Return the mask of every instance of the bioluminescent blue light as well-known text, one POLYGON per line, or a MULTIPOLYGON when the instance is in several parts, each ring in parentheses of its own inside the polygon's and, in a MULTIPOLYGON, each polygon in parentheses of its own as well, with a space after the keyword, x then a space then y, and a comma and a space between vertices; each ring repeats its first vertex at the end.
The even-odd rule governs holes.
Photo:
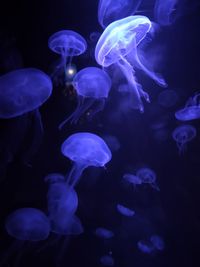
POLYGON ((74 162, 72 169, 66 180, 67 184, 73 187, 76 185, 84 169, 90 166, 103 167, 111 160, 112 156, 110 149, 102 138, 95 134, 87 132, 82 132, 73 134, 66 139, 63 143, 61 147, 61 151, 64 156, 67 157, 74 162))
POLYGON ((123 179, 134 186, 135 187, 137 185, 141 185, 142 183, 142 179, 139 177, 133 174, 127 173, 126 172, 123 176, 123 179))
POLYGON ((100 227, 95 230, 95 235, 100 238, 105 239, 109 239, 113 237, 114 237, 114 233, 112 231, 105 228, 100 227))
POLYGON ((31 68, 27 68, 25 69, 21 69, 10 72, 0 77, 0 118, 7 119, 19 116, 23 114, 38 108, 49 98, 52 92, 52 83, 49 77, 43 72, 37 69, 31 68))
POLYGON ((146 183, 151 185, 150 186, 158 191, 160 191, 160 189, 157 184, 156 182, 157 176, 156 178, 156 174, 152 169, 144 167, 145 168, 139 168, 141 169, 137 170, 136 175, 138 177, 141 179, 142 183, 146 183))
POLYGON ((134 14, 137 9, 142 1, 143 0, 99 0, 98 11, 98 20, 100 24, 103 28, 105 28, 111 23, 115 21, 126 17, 134 14))
POLYGON ((114 262, 115 264, 113 257, 109 255, 103 255, 100 259, 100 263, 105 266, 114 266, 114 262))
POLYGON ((73 85, 77 92, 78 98, 78 105, 75 111, 69 116, 58 126, 60 130, 69 120, 72 123, 77 123, 81 115, 88 111, 88 112, 92 113, 87 116, 92 116, 96 113, 104 108, 106 97, 107 99, 111 86, 111 81, 107 73, 99 68, 93 67, 87 67, 78 72, 75 76, 73 80, 73 85), (91 107, 94 110, 89 111, 91 107))
POLYGON ((159 94, 158 99, 159 106, 160 105, 164 107, 167 108, 173 107, 176 104, 178 100, 178 96, 176 92, 176 91, 168 89, 167 89, 163 91, 159 94))
POLYGON ((154 247, 150 241, 144 240, 140 240, 137 242, 137 246, 140 251, 146 254, 150 254, 154 251, 154 247))
POLYGON ((150 77, 154 80, 160 85, 166 87, 166 83, 163 78, 147 68, 143 65, 139 58, 137 51, 137 47, 141 41, 145 38, 146 34, 150 31, 151 27, 151 21, 147 17, 143 16, 130 16, 123 19, 116 21, 112 23, 105 29, 97 43, 95 51, 95 58, 98 64, 102 65, 104 67, 108 67, 115 63, 118 66, 126 78, 128 83, 128 87, 132 95, 132 109, 139 109, 142 113, 144 109, 143 104, 141 98, 144 97, 147 102, 150 102, 148 94, 143 90, 141 85, 138 84, 136 80, 134 67, 142 70, 150 77), (131 61, 128 59, 129 55, 131 55, 131 61))
POLYGON ((175 116, 177 120, 184 121, 188 121, 198 119, 200 119, 200 93, 198 93, 196 94, 190 98, 189 99, 186 103, 185 107, 175 112, 175 116))
POLYGON ((22 208, 17 210, 10 214, 6 220, 5 225, 7 231, 9 235, 19 240, 36 241, 44 240, 45 239, 49 236, 50 228, 50 224, 48 219, 46 215, 41 211, 37 209, 33 208, 22 208))
POLYGON ((186 149, 187 145, 187 143, 191 141, 195 138, 197 134, 196 130, 194 126, 185 124, 186 125, 183 125, 176 127, 174 131, 172 132, 172 136, 174 140, 175 140, 180 154, 184 153, 186 149))
POLYGON ((164 242, 163 238, 158 235, 152 235, 150 238, 150 240, 156 249, 161 251, 164 250, 165 246, 165 242, 164 242))
POLYGON ((117 209, 119 213, 123 215, 128 217, 132 217, 135 213, 136 212, 120 204, 117 204, 117 209))
POLYGON ((154 9, 154 13, 155 21, 160 24, 160 25, 165 26, 171 25, 174 21, 175 19, 173 16, 173 12, 175 11, 175 7, 178 1, 179 0, 164 0, 166 1, 160 0, 156 0, 154 9))
POLYGON ((68 82, 72 82, 73 79, 77 72, 76 66, 73 64, 68 64, 67 66, 66 64, 65 74, 68 82))

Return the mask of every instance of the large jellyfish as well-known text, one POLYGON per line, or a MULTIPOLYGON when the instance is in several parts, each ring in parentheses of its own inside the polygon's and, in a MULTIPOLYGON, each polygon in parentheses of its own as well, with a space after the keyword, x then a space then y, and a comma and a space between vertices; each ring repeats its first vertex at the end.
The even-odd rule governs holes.
POLYGON ((78 96, 78 105, 75 111, 69 116, 59 125, 59 130, 70 120, 72 124, 77 122, 82 114, 83 114, 91 108, 93 109, 91 112, 92 116, 96 113, 104 108, 106 97, 107 99, 111 86, 111 81, 107 73, 99 68, 93 67, 87 67, 78 72, 75 76, 73 80, 73 84, 77 92, 78 96))
POLYGON ((188 142, 193 140, 196 136, 197 133, 195 127, 190 125, 185 124, 185 125, 178 126, 173 132, 172 135, 173 139, 175 140, 180 154, 183 154, 185 152, 186 148, 188 142))
POLYGON ((138 169, 136 173, 136 176, 140 178, 143 184, 144 183, 150 184, 150 185, 152 188, 158 190, 156 191, 160 191, 160 189, 157 184, 156 180, 157 176, 156 178, 156 174, 152 169, 145 167, 138 169))
POLYGON ((61 56, 59 62, 56 66, 54 71, 52 74, 53 79, 59 79, 64 73, 64 84, 69 80, 68 75, 69 74, 66 66, 70 67, 72 59, 72 57, 81 55, 85 52, 87 48, 87 44, 84 38, 78 33, 74 31, 70 30, 63 30, 55 33, 51 36, 50 37, 48 41, 48 46, 52 51, 61 56))
POLYGON ((166 1, 160 0, 156 0, 154 10, 155 21, 159 23, 160 25, 164 26, 171 25, 174 21, 175 19, 173 15, 174 15, 175 8, 178 1, 179 0, 164 0, 166 1))
POLYGON ((198 119, 200 118, 200 93, 198 93, 196 94, 190 98, 189 99, 186 103, 185 107, 175 112, 175 116, 177 120, 184 121, 188 121, 198 119))
POLYGON ((61 147, 61 151, 64 156, 69 158, 74 162, 73 166, 67 178, 66 182, 69 186, 74 187, 79 180, 84 170, 85 169, 90 166, 103 167, 111 160, 112 156, 111 152, 107 145, 102 138, 95 134, 87 132, 82 132, 73 134, 66 139, 63 143, 61 147))
POLYGON ((134 14, 137 9, 142 1, 143 0, 134 0, 136 1, 128 0, 99 0, 98 11, 98 20, 100 24, 103 28, 105 28, 111 23, 115 21, 126 17, 134 14))
POLYGON ((139 109, 142 113, 144 109, 141 97, 144 97, 147 102, 150 102, 149 96, 136 81, 134 67, 138 68, 142 70, 150 77, 154 80, 160 85, 166 87, 166 83, 163 78, 159 75, 148 69, 143 65, 138 56, 137 51, 137 47, 141 41, 145 38, 146 34, 150 31, 151 27, 151 21, 147 17, 143 16, 130 16, 123 19, 116 21, 112 23, 105 29, 98 42, 96 46, 95 53, 96 62, 104 67, 108 67, 115 63, 119 67, 126 78, 128 82, 128 87, 131 94, 130 101, 130 105, 135 109, 139 109), (132 66, 128 59, 129 54, 131 57, 132 66))

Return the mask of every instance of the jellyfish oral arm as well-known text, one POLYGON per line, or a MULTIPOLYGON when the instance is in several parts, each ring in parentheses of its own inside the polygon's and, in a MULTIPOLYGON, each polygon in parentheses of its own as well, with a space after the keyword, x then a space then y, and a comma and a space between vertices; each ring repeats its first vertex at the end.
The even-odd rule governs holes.
POLYGON ((84 163, 78 163, 80 162, 76 163, 76 161, 73 165, 71 170, 69 174, 66 178, 66 182, 70 187, 74 187, 78 182, 85 168, 86 169, 88 166, 84 163))

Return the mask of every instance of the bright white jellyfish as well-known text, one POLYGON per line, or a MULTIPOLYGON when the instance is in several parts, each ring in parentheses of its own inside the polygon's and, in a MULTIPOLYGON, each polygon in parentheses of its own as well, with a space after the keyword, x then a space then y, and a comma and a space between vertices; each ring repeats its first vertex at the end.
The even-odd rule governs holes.
POLYGON ((128 217, 132 217, 135 213, 136 212, 132 210, 127 207, 123 206, 125 205, 117 204, 117 209, 119 213, 123 215, 128 217))
POLYGON ((144 167, 145 168, 141 168, 136 172, 136 176, 140 178, 143 184, 144 183, 150 184, 150 185, 152 188, 158 190, 156 191, 160 191, 160 189, 157 184, 156 179, 156 174, 152 169, 144 167))
POLYGON ((195 127, 190 125, 182 125, 175 128, 175 129, 172 134, 173 139, 175 140, 179 151, 179 154, 183 154, 185 152, 187 145, 187 143, 195 138, 197 133, 195 127))
POLYGON ((154 246, 155 248, 156 249, 161 251, 164 250, 165 246, 165 242, 164 242, 163 238, 158 235, 152 235, 150 238, 150 240, 154 246))
POLYGON ((139 109, 142 113, 144 109, 141 98, 144 97, 147 102, 150 102, 148 94, 143 90, 141 85, 137 83, 135 76, 135 72, 134 67, 142 70, 150 77, 154 80, 160 85, 166 87, 166 83, 163 78, 159 75, 148 69, 143 65, 138 56, 137 51, 137 47, 141 41, 145 38, 146 34, 150 31, 151 27, 151 21, 147 17, 143 16, 130 16, 123 19, 116 21, 112 23, 105 29, 98 42, 96 46, 95 53, 95 58, 98 64, 102 65, 104 67, 108 67, 115 63, 118 66, 126 78, 128 83, 128 87, 131 94, 130 100, 130 106, 134 109, 139 109), (128 58, 131 54, 131 58, 132 66, 128 58))
POLYGON ((177 120, 184 121, 188 121, 198 119, 200 119, 200 93, 196 93, 195 95, 190 98, 189 99, 186 103, 185 107, 175 112, 175 116, 177 120))
POLYGON ((105 228, 99 227, 100 228, 96 228, 95 233, 96 236, 103 239, 109 239, 113 237, 114 237, 114 233, 110 230, 105 228))
POLYGON ((74 187, 78 182, 84 170, 85 169, 90 166, 103 167, 111 160, 112 156, 111 152, 109 148, 102 138, 95 134, 87 132, 82 132, 73 134, 67 138, 64 142, 61 147, 61 151, 64 156, 67 157, 74 162, 73 166, 69 174, 66 179, 67 185, 74 187))
POLYGON ((112 256, 108 255, 105 255, 100 258, 100 263, 105 266, 114 266, 114 260, 112 256))
POLYGON ((76 123, 82 115, 90 109, 92 109, 90 117, 94 116, 95 114, 103 109, 111 87, 111 82, 110 78, 106 72, 98 68, 94 67, 87 67, 78 72, 75 76, 73 80, 73 85, 77 92, 78 98, 78 105, 75 111, 69 116, 59 125, 59 129, 62 129, 65 124, 69 121, 72 123, 76 123))
POLYGON ((59 79, 64 75, 64 85, 67 81, 71 81, 76 72, 76 68, 73 68, 73 65, 71 65, 72 59, 74 56, 78 56, 82 54, 86 51, 87 47, 87 44, 85 39, 78 33, 74 31, 70 30, 63 30, 53 34, 49 39, 48 41, 48 45, 49 49, 53 51, 55 53, 60 55, 60 59, 58 64, 56 65, 54 70, 51 76, 56 83, 59 83, 59 79))

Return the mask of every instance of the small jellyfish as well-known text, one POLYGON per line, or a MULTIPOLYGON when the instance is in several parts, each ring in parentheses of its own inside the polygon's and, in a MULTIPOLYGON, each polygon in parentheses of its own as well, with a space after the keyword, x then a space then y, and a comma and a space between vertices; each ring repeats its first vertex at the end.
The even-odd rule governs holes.
POLYGON ((145 168, 141 168, 136 172, 136 176, 140 178, 143 184, 144 183, 150 184, 150 186, 154 189, 158 191, 160 191, 160 189, 157 184, 156 181, 156 174, 152 169, 144 167, 145 168))
POLYGON ((158 103, 162 106, 166 108, 169 108, 175 106, 178 100, 178 96, 176 92, 173 90, 172 90, 168 89, 170 90, 165 90, 160 93, 158 97, 158 103))
POLYGON ((111 81, 107 73, 99 68, 93 67, 87 67, 78 72, 75 76, 73 80, 73 84, 77 92, 78 96, 78 105, 75 111, 69 116, 58 126, 60 130, 69 120, 71 123, 75 123, 79 120, 80 116, 91 109, 93 109, 90 116, 94 116, 94 114, 100 111, 104 108, 106 97, 107 99, 111 86, 111 81))
POLYGON ((154 251, 154 247, 150 241, 145 240, 141 240, 137 242, 137 246, 140 251, 146 254, 150 254, 154 251))
POLYGON ((82 132, 73 134, 66 139, 63 143, 61 147, 61 151, 63 155, 73 161, 74 163, 69 175, 67 175, 66 184, 73 187, 77 184, 84 170, 85 169, 90 166, 103 167, 111 160, 112 156, 111 152, 109 148, 102 138, 95 134, 87 132, 82 132))
POLYGON ((196 93, 195 95, 190 98, 189 99, 186 103, 185 107, 175 112, 175 116, 177 120, 184 121, 188 121, 198 119, 200 119, 200 93, 196 93))
POLYGON ((96 32, 91 32, 89 38, 92 43, 96 43, 98 40, 101 34, 100 32, 94 31, 96 32))
POLYGON ((100 238, 105 239, 109 239, 113 237, 114 237, 114 233, 112 231, 105 228, 100 227, 95 230, 95 235, 100 238))
POLYGON ((141 41, 145 38, 146 35, 150 30, 152 26, 151 21, 147 17, 143 16, 130 16, 123 19, 114 22, 109 25, 104 31, 98 41, 95 51, 95 58, 98 64, 102 65, 104 67, 108 67, 114 64, 118 67, 126 78, 128 83, 128 87, 131 94, 129 101, 130 105, 133 109, 138 109, 142 112, 144 111, 143 104, 141 98, 143 97, 148 102, 150 102, 148 94, 143 90, 141 85, 138 84, 136 80, 134 67, 142 70, 150 77, 157 82, 160 86, 167 87, 166 83, 162 77, 145 67, 139 58, 137 51, 137 47, 141 41), (131 63, 128 58, 131 54, 131 63))
POLYGON ((178 1, 179 0, 164 0, 166 1, 160 0, 156 0, 154 8, 154 13, 155 21, 161 25, 163 26, 167 26, 172 24, 175 20, 174 13, 176 5, 178 1))
POLYGON ((196 136, 196 130, 194 126, 188 125, 185 124, 185 125, 178 126, 173 132, 172 135, 173 138, 176 142, 179 152, 179 154, 183 154, 185 152, 187 145, 187 143, 194 139, 196 136))
POLYGON ((136 212, 120 204, 117 204, 117 209, 119 212, 121 214, 128 217, 132 217, 135 213, 136 212))
POLYGON ((137 185, 141 185, 142 183, 142 179, 139 177, 133 174, 127 173, 123 175, 123 179, 134 186, 135 187, 137 185))
POLYGON ((165 242, 164 242, 163 238, 158 235, 152 235, 150 238, 150 240, 156 249, 160 251, 164 250, 165 246, 165 242))
POLYGON ((118 139, 117 138, 117 137, 110 135, 104 135, 103 138, 104 140, 108 145, 112 152, 118 151, 119 150, 121 146, 118 139))
POLYGON ((55 79, 56 79, 64 73, 64 83, 68 81, 67 71, 66 66, 66 64, 70 65, 74 56, 78 56, 82 54, 86 51, 87 47, 87 44, 84 38, 78 33, 74 31, 70 30, 63 30, 53 34, 49 39, 48 41, 48 45, 49 49, 58 54, 61 56, 60 60, 51 76, 55 79))
POLYGON ((142 1, 143 0, 134 0, 136 1, 128 0, 99 0, 98 11, 98 18, 99 24, 103 27, 101 28, 106 28, 109 24, 115 21, 126 17, 134 14, 137 9, 142 1))
POLYGON ((100 263, 105 266, 114 266, 114 260, 112 256, 108 255, 103 255, 100 259, 100 263))

